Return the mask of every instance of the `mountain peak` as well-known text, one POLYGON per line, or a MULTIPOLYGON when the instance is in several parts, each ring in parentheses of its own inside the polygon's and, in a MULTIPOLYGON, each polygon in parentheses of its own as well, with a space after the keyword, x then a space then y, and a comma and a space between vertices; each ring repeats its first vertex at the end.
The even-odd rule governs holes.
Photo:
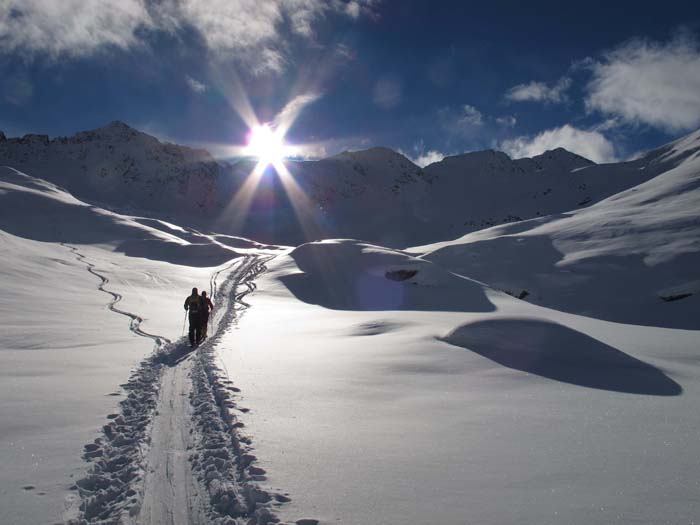
POLYGON ((115 120, 110 122, 106 125, 101 128, 97 128, 100 129, 109 129, 128 130, 132 130, 137 131, 122 121, 118 120, 115 120))
POLYGON ((377 146, 362 150, 352 151, 344 151, 336 155, 330 157, 326 160, 334 160, 360 162, 387 162, 391 163, 395 161, 405 164, 416 165, 404 155, 390 148, 377 146))
POLYGON ((544 161, 544 160, 567 161, 572 161, 578 163, 584 162, 589 165, 596 164, 593 161, 566 149, 562 147, 558 147, 551 150, 547 150, 541 154, 531 157, 534 160, 544 161))
POLYGON ((472 151, 445 157, 443 161, 457 162, 466 161, 472 162, 479 161, 488 161, 497 160, 501 162, 512 160, 506 153, 492 149, 488 149, 484 150, 472 151))

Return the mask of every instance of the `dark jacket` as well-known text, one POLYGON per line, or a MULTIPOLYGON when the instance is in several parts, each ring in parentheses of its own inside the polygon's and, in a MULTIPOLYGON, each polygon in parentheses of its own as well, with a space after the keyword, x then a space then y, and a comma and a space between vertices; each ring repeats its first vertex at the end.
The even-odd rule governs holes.
POLYGON ((205 309, 205 306, 202 299, 199 295, 191 295, 186 298, 184 305, 185 310, 188 310, 190 316, 197 316, 203 313, 205 309))

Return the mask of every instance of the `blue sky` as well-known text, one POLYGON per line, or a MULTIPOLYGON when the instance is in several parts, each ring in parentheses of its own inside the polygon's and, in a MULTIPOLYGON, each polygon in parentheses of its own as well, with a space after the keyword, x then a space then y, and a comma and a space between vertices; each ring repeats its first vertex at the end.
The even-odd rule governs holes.
POLYGON ((449 154, 488 148, 502 149, 513 156, 529 156, 560 145, 597 161, 622 160, 700 127, 700 5, 696 2, 551 2, 352 1, 338 0, 165 0, 150 2, 143 0, 0 0, 0 129, 10 136, 30 132, 65 135, 120 120, 169 141, 206 147, 219 157, 233 154, 229 146, 245 143, 252 113, 260 122, 285 123, 288 141, 304 146, 297 151, 308 157, 323 157, 343 150, 380 146, 395 148, 422 164, 449 154))

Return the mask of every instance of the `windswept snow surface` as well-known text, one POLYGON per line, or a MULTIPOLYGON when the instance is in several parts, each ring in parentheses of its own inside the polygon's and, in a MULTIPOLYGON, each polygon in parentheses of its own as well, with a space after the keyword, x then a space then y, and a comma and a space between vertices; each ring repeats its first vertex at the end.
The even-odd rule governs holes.
POLYGON ((698 332, 610 323, 535 306, 402 253, 350 240, 309 243, 271 261, 236 328, 227 332, 215 347, 222 369, 228 370, 240 389, 234 399, 249 410, 242 418, 270 490, 286 490, 292 501, 280 509, 280 518, 291 523, 304 518, 326 524, 478 523, 483 524, 528 523, 548 524, 691 523, 700 513, 698 496, 700 369, 697 359, 698 332))

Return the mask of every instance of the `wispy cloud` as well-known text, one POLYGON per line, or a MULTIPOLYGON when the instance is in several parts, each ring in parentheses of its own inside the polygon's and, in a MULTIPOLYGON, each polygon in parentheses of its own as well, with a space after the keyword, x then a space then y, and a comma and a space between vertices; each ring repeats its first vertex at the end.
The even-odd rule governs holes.
POLYGON ((428 150, 419 156, 415 158, 411 158, 412 162, 420 167, 424 167, 435 162, 439 162, 445 158, 445 154, 436 150, 428 150))
POLYGON ((199 81, 188 75, 185 78, 186 83, 192 91, 199 94, 203 93, 207 90, 207 86, 203 83, 199 81))
POLYGON ((355 19, 365 14, 371 14, 374 1, 278 0, 163 0, 159 2, 144 0, 121 0, 117 2, 105 0, 0 0, 0 42, 2 51, 21 53, 29 57, 40 55, 52 58, 88 56, 107 48, 127 49, 147 44, 148 34, 154 31, 177 33, 184 30, 193 30, 200 35, 212 58, 219 60, 235 59, 258 73, 283 71, 288 62, 287 54, 289 37, 294 36, 305 39, 315 39, 315 26, 332 12, 355 19))
POLYGON ((463 104, 457 107, 444 107, 437 110, 436 117, 439 124, 451 137, 460 138, 471 138, 481 132, 487 118, 479 109, 474 106, 467 104, 463 104))
POLYGON ((531 157, 553 149, 561 147, 596 162, 612 162, 617 160, 614 146, 601 132, 594 130, 582 130, 574 127, 569 124, 563 126, 544 131, 532 137, 524 136, 506 140, 500 144, 500 148, 514 158, 531 157))
POLYGON ((104 47, 126 48, 140 44, 137 29, 153 26, 153 21, 142 0, 122 0, 115 2, 100 0, 0 0, 0 48, 7 52, 18 52, 28 56, 39 53, 55 59, 62 55, 74 57, 89 55, 104 47))
POLYGON ((466 104, 462 108, 462 114, 458 116, 458 123, 462 125, 478 127, 483 125, 483 115, 476 107, 466 104))
POLYGON ((517 119, 515 116, 509 115, 503 115, 505 116, 496 117, 495 119, 496 123, 504 127, 514 127, 517 123, 517 119))
POLYGON ((295 97, 285 105, 281 111, 276 115, 273 122, 274 126, 282 131, 283 137, 304 108, 320 99, 322 95, 319 93, 311 92, 299 95, 295 97))
POLYGON ((558 82, 550 86, 542 82, 533 81, 529 83, 516 85, 505 93, 505 98, 510 101, 517 102, 534 101, 554 104, 563 102, 567 100, 566 92, 570 87, 572 82, 570 78, 566 77, 562 77, 558 82))
POLYGON ((425 144, 423 140, 420 140, 414 144, 413 150, 413 154, 405 152, 399 149, 398 151, 421 168, 433 163, 438 162, 444 159, 446 155, 438 150, 430 149, 426 149, 425 144))
POLYGON ((671 132, 689 130, 700 126, 700 47, 695 39, 684 33, 667 43, 657 43, 644 40, 632 40, 609 52, 599 61, 588 61, 593 77, 587 87, 588 93, 585 101, 588 109, 614 116, 625 122, 633 124, 645 124, 671 132))
POLYGON ((378 106, 384 109, 391 109, 395 107, 401 102, 402 96, 402 87, 400 79, 394 75, 388 74, 378 80, 375 85, 373 91, 373 102, 378 106))

